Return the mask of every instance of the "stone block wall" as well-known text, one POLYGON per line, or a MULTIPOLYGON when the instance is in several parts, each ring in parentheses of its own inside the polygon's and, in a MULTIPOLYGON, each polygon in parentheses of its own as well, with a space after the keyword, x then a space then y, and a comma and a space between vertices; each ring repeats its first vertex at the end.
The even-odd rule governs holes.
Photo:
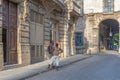
POLYGON ((0 71, 3 67, 3 50, 2 37, 2 0, 0 0, 0 71))
POLYGON ((29 32, 30 34, 29 29, 29 2, 27 2, 26 0, 18 4, 18 17, 19 15, 18 19, 19 17, 18 22, 19 20, 18 24, 19 22, 18 27, 18 56, 19 54, 18 58, 19 62, 18 60, 19 64, 25 65, 30 64, 31 61, 30 56, 30 44, 29 40, 30 42, 29 38, 30 40, 29 32))

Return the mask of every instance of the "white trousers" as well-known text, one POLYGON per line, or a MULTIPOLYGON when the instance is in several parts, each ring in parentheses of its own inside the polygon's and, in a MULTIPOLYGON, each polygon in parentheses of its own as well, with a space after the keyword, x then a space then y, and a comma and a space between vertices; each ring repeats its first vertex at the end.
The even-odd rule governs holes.
POLYGON ((52 56, 49 62, 50 65, 54 64, 52 63, 55 62, 56 66, 59 66, 59 62, 60 62, 59 56, 52 56))

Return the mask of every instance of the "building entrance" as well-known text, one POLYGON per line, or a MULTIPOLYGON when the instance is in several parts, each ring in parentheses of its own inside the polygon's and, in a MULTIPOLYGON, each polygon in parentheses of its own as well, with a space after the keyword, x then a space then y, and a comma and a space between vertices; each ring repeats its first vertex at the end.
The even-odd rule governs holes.
POLYGON ((2 7, 3 13, 2 17, 3 19, 3 23, 2 28, 3 26, 2 33, 2 38, 3 46, 4 60, 4 64, 16 64, 17 62, 17 4, 12 2, 8 0, 3 0, 3 9, 2 7))
POLYGON ((118 47, 119 43, 119 24, 117 20, 111 19, 107 19, 105 20, 104 20, 100 23, 99 28, 99 48, 100 52, 102 50, 118 50, 119 45, 118 47))

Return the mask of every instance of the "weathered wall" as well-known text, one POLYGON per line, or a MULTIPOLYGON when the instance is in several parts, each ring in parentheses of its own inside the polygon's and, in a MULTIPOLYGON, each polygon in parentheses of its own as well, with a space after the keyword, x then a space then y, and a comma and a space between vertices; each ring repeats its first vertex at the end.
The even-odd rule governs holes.
POLYGON ((3 67, 3 51, 2 38, 2 0, 0 0, 0 71, 3 67))
POLYGON ((30 64, 30 51, 29 36, 29 2, 26 1, 28 0, 24 0, 24 1, 18 4, 18 61, 19 59, 18 63, 21 64, 25 65, 30 64))
MULTIPOLYGON (((30 64, 31 60, 30 45, 30 10, 34 8, 35 10, 39 12, 43 12, 44 16, 44 27, 43 25, 44 29, 43 38, 44 39, 43 44, 44 45, 43 52, 44 50, 43 54, 46 59, 47 50, 46 52, 50 39, 50 31, 49 33, 50 29, 50 25, 49 23, 51 19, 51 18, 57 21, 58 29, 58 41, 60 45, 60 46, 63 50, 64 51, 62 55, 61 53, 61 57, 67 57, 69 51, 68 46, 68 41, 69 43, 68 36, 68 26, 69 28, 68 11, 67 13, 66 8, 64 7, 62 5, 62 7, 60 6, 61 4, 59 4, 51 2, 53 0, 44 1, 46 0, 41 0, 42 4, 41 2, 43 8, 42 9, 44 8, 45 9, 41 11, 41 6, 37 7, 39 8, 39 10, 34 7, 36 6, 33 6, 29 0, 23 0, 25 1, 19 0, 21 1, 15 0, 10 0, 16 3, 16 1, 18 5, 17 12, 18 10, 18 14, 17 18, 18 16, 17 27, 18 27, 17 32, 17 48, 18 60, 18 64, 25 65, 26 65, 30 64), (63 9, 64 10, 60 10, 62 9, 63 9), (50 3, 48 2, 50 1, 50 3), (47 5, 48 4, 50 5, 47 5), (65 8, 65 9, 64 9, 63 8, 65 8)), ((2 33, 2 12, 1 3, 2 5, 1 1, 3 0, 0 0, 0 68, 4 67, 3 66, 3 56, 2 33)), ((73 37, 72 35, 73 42, 72 40, 72 45, 73 51, 72 49, 72 54, 75 54, 75 50, 74 37, 74 30, 72 33, 73 37)), ((75 27, 75 22, 73 25, 74 29, 75 27)), ((62 0, 62 3, 65 1, 62 0)), ((73 14, 72 16, 74 16, 73 14)))
POLYGON ((76 26, 76 30, 74 31, 79 32, 84 32, 85 26, 85 19, 86 21, 85 17, 79 17, 79 19, 77 21, 76 26))

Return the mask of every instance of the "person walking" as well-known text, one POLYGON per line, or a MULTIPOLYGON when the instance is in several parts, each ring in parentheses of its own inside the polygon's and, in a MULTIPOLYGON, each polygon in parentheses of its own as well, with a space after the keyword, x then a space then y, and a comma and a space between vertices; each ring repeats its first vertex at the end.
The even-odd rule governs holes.
POLYGON ((47 50, 49 54, 49 59, 53 56, 53 52, 55 47, 54 45, 54 41, 50 41, 50 43, 47 49, 47 50))
POLYGON ((56 43, 55 46, 55 48, 53 52, 53 55, 49 62, 48 66, 48 70, 50 70, 51 65, 52 65, 54 61, 55 63, 56 67, 55 65, 57 71, 58 71, 60 59, 59 58, 59 54, 63 52, 63 50, 62 49, 58 47, 58 43, 56 43))

